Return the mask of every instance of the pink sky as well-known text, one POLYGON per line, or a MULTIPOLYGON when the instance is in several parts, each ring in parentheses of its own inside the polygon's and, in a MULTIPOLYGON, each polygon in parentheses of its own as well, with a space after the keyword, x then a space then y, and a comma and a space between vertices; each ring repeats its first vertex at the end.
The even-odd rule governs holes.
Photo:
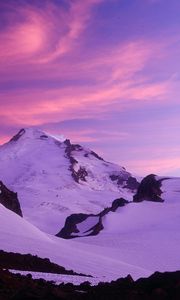
POLYGON ((0 142, 4 143, 22 127, 35 126, 54 134, 62 134, 74 142, 78 142, 95 150, 106 159, 123 165, 130 171, 141 175, 145 175, 151 172, 161 174, 180 175, 180 143, 178 137, 180 129, 180 100, 179 75, 180 65, 179 57, 180 49, 180 4, 178 0, 153 1, 149 0, 79 0, 49 1, 9 0, 0 2, 0 111, 1 122, 0 131, 0 142))

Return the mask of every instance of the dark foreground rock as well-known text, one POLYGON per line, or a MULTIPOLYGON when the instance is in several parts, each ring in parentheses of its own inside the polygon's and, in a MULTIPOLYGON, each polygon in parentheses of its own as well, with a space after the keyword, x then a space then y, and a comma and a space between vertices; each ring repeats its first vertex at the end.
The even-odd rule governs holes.
POLYGON ((118 208, 123 206, 129 203, 128 201, 122 198, 120 198, 114 200, 111 207, 106 208, 98 214, 97 215, 91 214, 85 214, 81 213, 77 214, 73 214, 68 217, 67 218, 64 226, 56 236, 59 237, 66 239, 74 238, 84 236, 91 236, 99 234, 100 231, 104 228, 103 223, 103 217, 109 213, 110 212, 115 212, 118 208), (79 228, 78 230, 78 226, 80 226, 79 228), (87 224, 88 221, 88 226, 87 224))
POLYGON ((138 188, 137 193, 134 195, 133 200, 135 202, 141 202, 144 200, 157 202, 161 202, 165 201, 161 198, 162 191, 161 190, 162 180, 166 180, 164 179, 156 179, 156 175, 152 174, 151 174, 143 178, 138 188))
POLYGON ((91 287, 89 283, 85 282, 78 286, 74 286, 72 283, 56 285, 52 282, 47 282, 43 279, 33 280, 31 275, 23 276, 19 274, 13 274, 8 271, 0 269, 0 300, 36 300, 34 299, 43 300, 59 300, 63 299, 72 300, 121 300, 180 300, 180 271, 161 273, 157 272, 148 278, 142 278, 134 282, 130 275, 125 278, 121 278, 110 283, 99 283, 97 286, 91 287))
POLYGON ((40 257, 29 254, 23 254, 8 252, 1 250, 0 251, 0 268, 5 269, 11 269, 25 271, 41 272, 50 273, 60 274, 75 275, 81 275, 85 276, 87 275, 77 273, 71 270, 67 270, 63 267, 51 262, 48 258, 40 258, 40 257))
POLYGON ((22 212, 19 201, 17 195, 18 194, 11 191, 4 185, 2 181, 0 181, 0 203, 8 209, 14 212, 20 216, 23 217, 22 212))

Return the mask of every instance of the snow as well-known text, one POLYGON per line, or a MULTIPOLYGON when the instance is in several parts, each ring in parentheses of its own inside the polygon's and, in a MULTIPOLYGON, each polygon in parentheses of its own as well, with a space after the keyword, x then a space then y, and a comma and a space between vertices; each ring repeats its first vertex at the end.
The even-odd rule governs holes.
MULTIPOLYGON (((63 275, 59 274, 45 273, 37 272, 25 271, 11 270, 9 271, 15 274, 19 273, 26 276, 27 274, 31 274, 33 279, 39 279, 41 278, 47 281, 52 281, 56 284, 58 285, 62 283, 71 283, 75 285, 79 285, 84 282, 86 281, 90 282, 91 285, 97 285, 98 283, 103 281, 103 277, 91 277, 72 275, 63 275)), ((106 280, 105 278, 104 276, 104 280, 106 280)))
POLYGON ((91 228, 96 225, 99 218, 94 216, 90 217, 86 220, 78 224, 77 225, 78 230, 83 233, 90 229, 91 228))
POLYGON ((164 202, 179 203, 180 199, 180 178, 173 177, 166 180, 162 181, 162 185, 161 189, 163 192, 163 194, 162 198, 166 201, 164 202))

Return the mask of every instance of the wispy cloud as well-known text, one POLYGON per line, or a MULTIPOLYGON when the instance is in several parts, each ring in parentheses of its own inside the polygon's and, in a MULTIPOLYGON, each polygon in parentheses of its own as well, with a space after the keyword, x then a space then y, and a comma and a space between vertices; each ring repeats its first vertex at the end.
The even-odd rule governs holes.
POLYGON ((87 0, 83 2, 79 0, 75 1, 69 1, 69 5, 66 7, 61 6, 61 8, 54 3, 45 1, 43 7, 39 8, 28 4, 21 6, 17 4, 10 7, 11 9, 7 13, 6 17, 9 22, 7 27, 0 34, 0 38, 1 42, 0 47, 0 58, 1 62, 10 63, 41 63, 47 63, 62 56, 71 50, 75 45, 74 43, 80 36, 85 29, 91 16, 91 11, 94 5, 97 5, 104 0, 87 0), (19 18, 19 23, 17 20, 17 15, 19 18))
POLYGON ((174 157, 168 158, 170 157, 159 158, 159 157, 155 159, 147 159, 149 158, 142 159, 144 158, 137 160, 139 159, 133 160, 135 161, 126 162, 126 167, 134 173, 144 175, 144 176, 149 174, 152 173, 164 175, 173 175, 173 172, 177 170, 177 166, 179 166, 180 165, 180 161, 179 157, 174 157))
MULTIPOLYGON (((48 122, 68 119, 76 117, 83 118, 95 116, 99 117, 100 114, 106 114, 110 109, 122 110, 134 105, 140 101, 153 101, 166 100, 165 96, 171 89, 171 80, 166 80, 158 82, 151 82, 150 78, 140 76, 140 73, 157 51, 156 45, 145 41, 136 41, 138 42, 129 43, 110 49, 111 56, 107 51, 103 56, 93 57, 89 62, 79 64, 78 77, 81 81, 84 76, 89 80, 86 84, 80 85, 69 83, 67 87, 53 88, 46 87, 42 88, 21 89, 17 91, 3 92, 1 94, 2 99, 6 99, 6 101, 0 103, 1 115, 11 118, 12 122, 16 122, 20 124, 32 125, 38 125, 44 122, 48 122), (24 110, 25 106, 28 109, 24 110)), ((66 63, 66 69, 70 69, 71 74, 74 80, 78 73, 71 69, 71 64, 66 63)), ((57 79, 61 80, 62 74, 57 74, 57 79)), ((46 75, 43 68, 42 72, 44 77, 46 75)))

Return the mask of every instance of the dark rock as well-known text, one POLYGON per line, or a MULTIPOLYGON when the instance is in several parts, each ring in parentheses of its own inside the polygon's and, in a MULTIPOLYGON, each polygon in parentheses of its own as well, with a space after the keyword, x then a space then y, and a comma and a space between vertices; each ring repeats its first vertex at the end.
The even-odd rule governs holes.
POLYGON ((129 203, 128 201, 123 198, 119 198, 114 200, 110 209, 111 211, 115 212, 116 211, 118 207, 122 207, 129 203))
POLYGON ((74 170, 74 176, 76 177, 76 181, 79 182, 81 180, 82 181, 86 181, 86 176, 88 176, 88 173, 84 167, 80 167, 78 171, 75 172, 74 170))
POLYGON ((43 139, 48 139, 48 136, 46 135, 41 135, 40 138, 43 139))
POLYGON ((99 160, 104 161, 104 159, 98 155, 98 154, 93 151, 91 151, 90 154, 99 160))
POLYGON ((100 231, 104 230, 103 221, 103 217, 109 213, 110 212, 115 212, 119 206, 120 207, 121 207, 129 203, 128 201, 122 198, 120 198, 114 200, 111 207, 107 208, 106 208, 98 214, 97 215, 91 214, 81 214, 83 213, 77 214, 73 214, 68 217, 67 218, 64 226, 56 236, 66 239, 69 239, 83 236, 87 236, 98 235, 100 231), (87 220, 89 217, 93 217, 97 219, 96 224, 93 226, 88 228, 85 232, 81 233, 79 231, 77 227, 78 224, 83 222, 87 220))
POLYGON ((165 201, 161 198, 162 191, 161 190, 161 185, 162 180, 158 180, 156 179, 154 174, 149 174, 151 175, 146 176, 141 182, 139 186, 136 194, 134 195, 133 200, 135 202, 140 202, 144 200, 157 202, 161 202, 165 201))
POLYGON ((67 217, 66 221, 64 226, 58 234, 55 235, 57 236, 66 239, 72 238, 76 236, 71 236, 72 233, 77 233, 79 232, 77 228, 77 224, 82 222, 88 218, 90 216, 87 214, 80 213, 78 214, 73 214, 67 217))
POLYGON ((117 175, 113 174, 109 176, 112 181, 117 181, 118 186, 119 185, 121 185, 125 182, 125 178, 121 176, 123 175, 117 175))
POLYGON ((123 186, 121 187, 126 188, 133 191, 138 189, 139 183, 136 178, 133 177, 129 174, 131 173, 124 174, 118 173, 120 174, 112 174, 109 176, 112 181, 116 181, 116 182, 118 186, 123 186))
POLYGON ((68 149, 70 152, 75 151, 82 151, 83 149, 81 145, 77 144, 71 144, 70 140, 68 139, 67 138, 64 142, 64 143, 68 148, 68 149))
POLYGON ((14 212, 20 216, 23 217, 22 212, 19 201, 17 195, 18 194, 11 191, 4 185, 2 181, 0 181, 0 203, 8 209, 14 212))
POLYGON ((123 187, 131 190, 137 190, 140 184, 139 183, 135 177, 130 176, 127 180, 126 183, 127 184, 123 187))
POLYGON ((21 129, 16 135, 11 138, 13 139, 10 139, 10 142, 15 142, 20 139, 20 138, 24 133, 25 135, 25 129, 21 129))
POLYGON ((66 139, 64 142, 65 146, 66 144, 66 148, 65 150, 66 156, 69 160, 70 164, 69 169, 71 171, 71 175, 74 180, 78 183, 79 183, 79 179, 77 174, 75 170, 74 169, 75 164, 79 163, 78 162, 72 155, 72 151, 74 151, 74 147, 71 143, 70 140, 66 139))
POLYGON ((69 169, 71 172, 72 177, 78 184, 80 180, 85 181, 86 181, 86 177, 88 174, 84 167, 80 167, 78 171, 77 170, 76 172, 74 167, 78 162, 72 155, 72 151, 81 151, 82 149, 82 147, 80 145, 76 144, 71 144, 70 140, 66 139, 64 142, 65 146, 66 144, 65 154, 66 152, 66 157, 69 159, 70 163, 69 169))
POLYGON ((63 267, 50 261, 49 258, 41 258, 35 255, 27 254, 22 254, 10 252, 5 252, 7 251, 0 250, 0 268, 9 269, 19 270, 24 271, 45 272, 46 273, 65 274, 70 275, 84 275, 75 272, 71 270, 67 270, 63 267))

